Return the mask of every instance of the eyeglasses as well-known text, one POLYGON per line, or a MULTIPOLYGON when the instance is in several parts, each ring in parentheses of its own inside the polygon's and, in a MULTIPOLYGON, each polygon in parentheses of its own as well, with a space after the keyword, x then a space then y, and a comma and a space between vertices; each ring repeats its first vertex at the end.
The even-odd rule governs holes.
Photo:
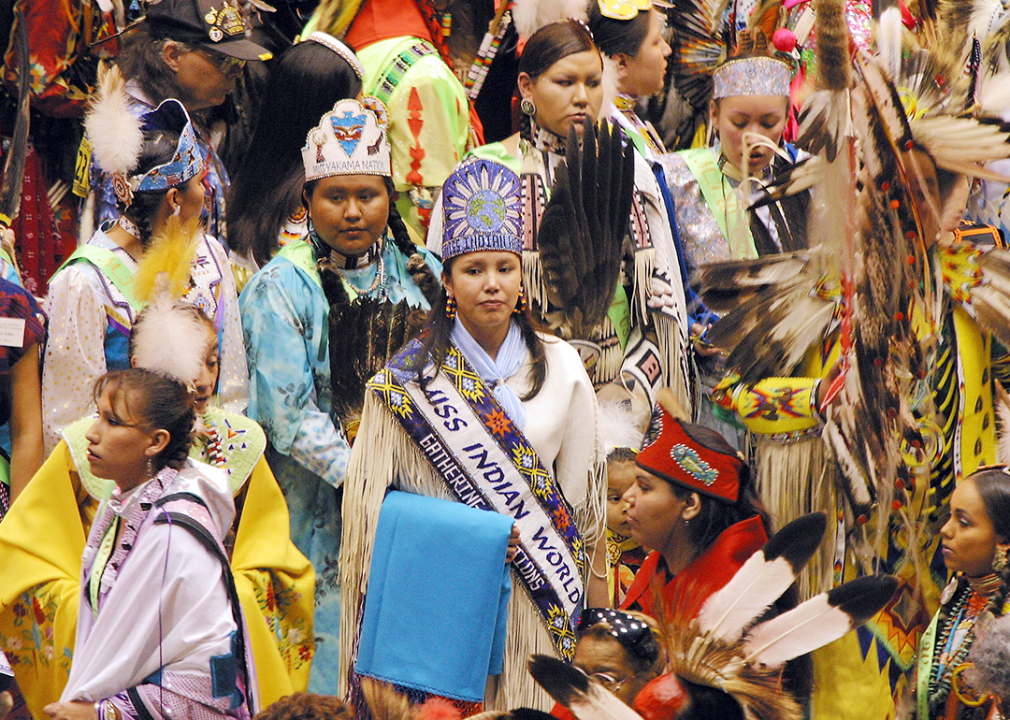
POLYGON ((236 74, 242 71, 246 65, 247 61, 202 47, 197 50, 221 71, 224 75, 236 74))
POLYGON ((635 679, 636 676, 628 677, 623 679, 619 679, 608 673, 599 672, 588 676, 594 678, 610 692, 615 694, 619 692, 622 687, 628 682, 635 679))

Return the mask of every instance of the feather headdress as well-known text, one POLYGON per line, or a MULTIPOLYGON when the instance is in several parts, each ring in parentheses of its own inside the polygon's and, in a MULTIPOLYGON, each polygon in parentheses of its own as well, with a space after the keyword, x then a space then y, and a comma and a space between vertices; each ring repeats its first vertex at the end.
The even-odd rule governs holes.
POLYGON ((173 295, 167 286, 167 282, 162 282, 152 301, 141 313, 133 328, 131 336, 132 357, 137 367, 162 372, 177 378, 193 391, 208 353, 215 340, 213 329, 195 307, 173 295))
POLYGON ((847 583, 764 622, 758 621, 789 586, 820 543, 825 527, 825 516, 819 514, 800 518, 785 527, 745 563, 725 587, 710 596, 695 619, 677 617, 677 607, 666 625, 668 663, 665 674, 650 682, 635 698, 633 714, 595 680, 552 658, 536 656, 529 667, 535 679, 580 720, 668 720, 703 693, 725 695, 739 706, 745 717, 754 720, 798 720, 802 715, 799 705, 781 686, 781 668, 785 662, 825 645, 867 620, 891 599, 898 582, 892 577, 866 577, 847 583))
POLYGON ((103 63, 99 66, 97 91, 91 100, 89 109, 85 116, 85 132, 92 146, 92 155, 102 169, 112 175, 126 176, 135 168, 143 147, 144 140, 141 120, 130 112, 130 101, 125 88, 126 81, 118 66, 103 63))
POLYGON ((549 24, 569 19, 577 20, 585 23, 588 19, 586 0, 515 0, 512 7, 512 18, 518 33, 525 38, 531 37, 536 31, 549 24))

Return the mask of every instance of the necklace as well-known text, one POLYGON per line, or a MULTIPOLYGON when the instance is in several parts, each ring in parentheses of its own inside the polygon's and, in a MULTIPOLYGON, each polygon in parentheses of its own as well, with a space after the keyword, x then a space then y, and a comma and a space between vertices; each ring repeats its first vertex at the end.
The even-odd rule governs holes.
POLYGON ((383 285, 385 278, 385 263, 381 254, 377 255, 375 277, 369 288, 365 290, 355 285, 340 266, 340 261, 333 258, 333 251, 329 257, 320 258, 316 263, 318 270, 329 270, 336 273, 346 282, 360 292, 370 295, 378 288, 383 285))
POLYGON ((538 150, 550 152, 554 153, 563 157, 566 152, 566 139, 544 128, 539 127, 531 118, 531 123, 534 145, 538 150))
POLYGON ((941 707, 949 695, 954 669, 964 663, 974 639, 977 620, 990 604, 990 600, 1000 586, 1001 580, 997 574, 977 578, 967 578, 968 582, 947 614, 941 616, 933 652, 933 661, 929 682, 929 705, 931 709, 941 707))
POLYGON ((338 275, 353 288, 359 292, 370 295, 384 284, 386 274, 385 263, 382 253, 384 238, 381 238, 375 243, 361 256, 346 256, 331 248, 317 236, 309 218, 309 232, 312 243, 316 249, 317 256, 329 249, 328 255, 323 255, 316 260, 316 267, 318 271, 328 270, 338 275), (376 274, 371 286, 366 290, 358 287, 344 271, 366 268, 372 264, 376 264, 376 274))

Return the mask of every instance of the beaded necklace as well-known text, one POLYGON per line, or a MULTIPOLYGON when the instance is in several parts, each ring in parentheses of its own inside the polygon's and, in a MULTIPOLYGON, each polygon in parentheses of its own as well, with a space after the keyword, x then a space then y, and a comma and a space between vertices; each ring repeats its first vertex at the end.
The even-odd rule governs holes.
POLYGON ((542 152, 550 152, 563 157, 566 151, 566 139, 546 129, 539 126, 531 119, 531 123, 534 147, 542 152))
POLYGON ((324 243, 315 233, 314 228, 310 228, 310 235, 318 255, 321 250, 329 249, 329 254, 317 258, 316 266, 319 271, 328 270, 338 275, 355 289, 362 293, 370 295, 384 284, 386 273, 385 263, 382 253, 383 239, 381 238, 369 248, 367 252, 361 256, 344 256, 324 243), (345 274, 344 269, 362 269, 376 263, 376 275, 368 290, 359 287, 345 274))
POLYGON ((992 598, 1000 587, 1001 579, 996 573, 979 578, 967 578, 968 584, 964 586, 947 615, 942 617, 938 632, 933 651, 934 657, 929 683, 930 688, 929 703, 931 710, 943 705, 950 694, 953 671, 966 660, 974 638, 977 619, 989 605, 992 598))

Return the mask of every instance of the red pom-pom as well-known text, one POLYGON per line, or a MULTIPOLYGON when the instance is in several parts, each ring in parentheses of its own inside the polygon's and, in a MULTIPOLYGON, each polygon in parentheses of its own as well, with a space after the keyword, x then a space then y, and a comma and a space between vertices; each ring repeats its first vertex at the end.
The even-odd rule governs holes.
POLYGON ((797 39, 795 35, 791 30, 784 28, 780 28, 773 33, 772 40, 773 44, 778 51, 785 53, 791 53, 795 48, 797 44, 797 39))
POLYGON ((690 704, 690 698, 683 686, 675 675, 667 673, 659 676, 648 683, 635 698, 633 704, 634 709, 646 720, 673 720, 684 709, 690 704))
POLYGON ((447 699, 440 697, 430 697, 418 708, 416 718, 418 720, 460 720, 462 717, 462 712, 447 699))

